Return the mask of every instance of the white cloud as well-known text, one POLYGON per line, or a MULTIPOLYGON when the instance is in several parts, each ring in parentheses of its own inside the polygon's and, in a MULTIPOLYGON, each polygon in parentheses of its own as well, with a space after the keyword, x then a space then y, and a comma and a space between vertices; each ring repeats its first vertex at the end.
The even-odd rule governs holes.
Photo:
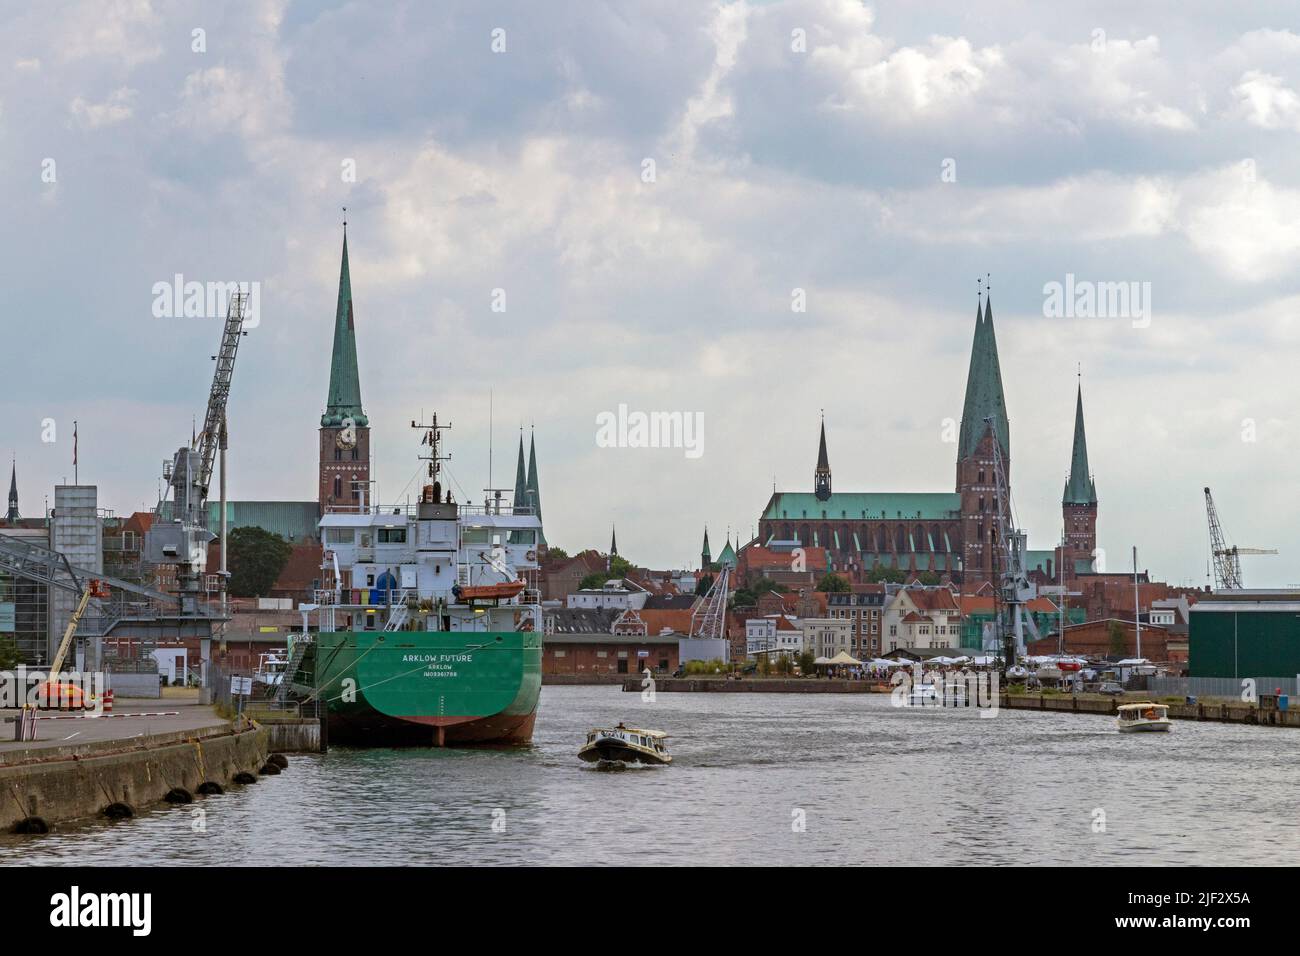
POLYGON ((1236 100, 1236 114, 1252 124, 1268 130, 1282 129, 1300 131, 1300 94, 1286 86, 1281 77, 1252 69, 1241 76, 1241 80, 1231 89, 1236 100))
POLYGON ((123 122, 133 116, 133 103, 137 96, 137 90, 123 87, 112 92, 103 103, 91 103, 80 97, 75 98, 69 105, 69 111, 74 122, 84 129, 97 129, 123 122))

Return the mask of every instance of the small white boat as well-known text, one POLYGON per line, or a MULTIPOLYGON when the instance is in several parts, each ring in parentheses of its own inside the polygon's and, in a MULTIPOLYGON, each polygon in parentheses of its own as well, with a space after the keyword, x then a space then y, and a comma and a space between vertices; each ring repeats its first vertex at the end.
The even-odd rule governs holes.
POLYGON ((1149 702, 1138 702, 1119 706, 1117 710, 1117 723, 1119 732, 1169 732, 1172 728, 1172 722, 1168 716, 1168 709, 1166 705, 1149 702))
POLYGON ((597 728, 589 731, 586 741, 577 756, 588 762, 608 761, 625 763, 668 764, 672 761, 664 743, 668 735, 661 731, 626 727, 621 721, 614 729, 597 728))

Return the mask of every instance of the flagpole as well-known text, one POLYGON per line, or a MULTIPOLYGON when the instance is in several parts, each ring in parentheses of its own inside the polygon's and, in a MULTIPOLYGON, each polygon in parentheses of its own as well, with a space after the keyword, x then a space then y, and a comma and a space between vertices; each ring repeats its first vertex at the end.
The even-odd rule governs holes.
POLYGON ((78 450, 78 444, 77 421, 74 419, 74 455, 73 459, 74 469, 74 485, 79 485, 78 450))

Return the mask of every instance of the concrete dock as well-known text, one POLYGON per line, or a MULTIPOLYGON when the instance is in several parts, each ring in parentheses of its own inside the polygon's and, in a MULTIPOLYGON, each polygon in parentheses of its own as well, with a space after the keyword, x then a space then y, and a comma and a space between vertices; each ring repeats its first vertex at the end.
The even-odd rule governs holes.
MULTIPOLYGON (((268 730, 245 719, 233 722, 220 718, 211 707, 188 701, 117 701, 111 715, 72 716, 49 710, 37 724, 37 741, 13 741, 13 722, 0 723, 0 733, 9 739, 0 742, 0 829, 40 833, 59 823, 100 816, 118 819, 163 801, 187 803, 203 792, 220 792, 233 784, 253 782, 266 766, 270 750, 268 730), (152 717, 162 711, 176 712, 152 717)), ((13 718, 15 710, 0 715, 13 718)))

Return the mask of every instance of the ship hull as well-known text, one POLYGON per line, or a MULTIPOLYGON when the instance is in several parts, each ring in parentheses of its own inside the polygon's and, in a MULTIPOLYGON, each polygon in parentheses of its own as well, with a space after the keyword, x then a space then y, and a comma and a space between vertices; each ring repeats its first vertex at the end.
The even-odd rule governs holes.
POLYGON ((316 640, 314 669, 318 698, 326 702, 329 743, 359 746, 436 746, 490 744, 524 744, 531 741, 541 683, 541 635, 533 632, 394 632, 350 631, 320 633, 316 640))

